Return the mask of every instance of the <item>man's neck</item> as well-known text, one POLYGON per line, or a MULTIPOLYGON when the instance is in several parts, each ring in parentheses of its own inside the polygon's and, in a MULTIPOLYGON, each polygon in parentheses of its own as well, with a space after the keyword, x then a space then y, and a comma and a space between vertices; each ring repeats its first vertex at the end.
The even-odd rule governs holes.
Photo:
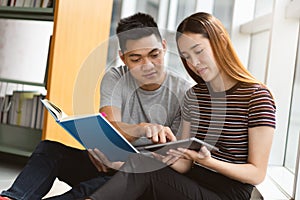
POLYGON ((142 89, 148 91, 153 91, 159 89, 165 80, 166 78, 166 72, 164 72, 164 74, 161 79, 162 80, 157 81, 157 83, 156 83, 145 84, 139 87, 142 89))

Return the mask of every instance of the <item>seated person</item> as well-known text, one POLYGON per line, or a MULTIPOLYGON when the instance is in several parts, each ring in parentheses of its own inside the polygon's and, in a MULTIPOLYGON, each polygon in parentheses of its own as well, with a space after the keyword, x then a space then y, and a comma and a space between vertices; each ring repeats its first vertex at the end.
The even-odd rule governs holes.
MULTIPOLYGON (((204 146, 198 151, 185 148, 170 149, 165 156, 154 154, 156 159, 151 158, 142 154, 133 154, 115 175, 92 195, 87 199, 98 200, 131 200, 135 199, 144 200, 161 200, 166 199, 187 200, 249 200, 254 186, 265 179, 276 122, 275 116, 276 106, 272 95, 267 87, 250 74, 240 61, 232 45, 230 38, 221 22, 211 14, 200 12, 191 15, 184 19, 177 28, 176 39, 178 50, 182 57, 182 61, 187 71, 197 84, 187 91, 184 99, 182 133, 183 138, 194 136, 218 147, 219 151, 210 151, 204 146)), ((104 160, 104 155, 94 150, 94 156, 104 160)), ((103 163, 112 166, 109 162, 103 163)))
MULTIPOLYGON (((167 48, 166 41, 162 39, 156 23, 151 16, 142 13, 138 13, 129 17, 120 20, 117 29, 118 38, 120 46, 120 57, 125 65, 123 66, 110 68, 106 73, 101 83, 101 89, 100 112, 105 112, 109 121, 131 142, 135 145, 139 145, 146 144, 150 142, 159 143, 163 143, 176 140, 174 133, 178 131, 181 119, 181 105, 184 94, 192 84, 164 68, 164 58, 167 48)), ((31 156, 26 165, 9 189, 1 193, 3 199, 18 199, 27 200, 42 199, 52 187, 53 183, 56 178, 70 185, 72 189, 64 194, 50 198, 53 199, 76 199, 89 195, 111 178, 111 172, 104 169, 91 160, 89 153, 85 150, 81 150, 66 146, 60 143, 46 140, 47 141, 41 141, 31 156)))

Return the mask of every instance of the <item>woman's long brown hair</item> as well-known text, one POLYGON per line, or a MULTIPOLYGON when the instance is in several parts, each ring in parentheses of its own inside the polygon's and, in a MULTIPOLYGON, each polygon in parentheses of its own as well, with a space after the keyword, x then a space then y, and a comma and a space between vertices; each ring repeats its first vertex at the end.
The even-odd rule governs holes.
MULTIPOLYGON (((221 22, 216 18, 210 14, 202 12, 192 14, 192 15, 183 20, 180 24, 177 29, 176 38, 176 42, 183 33, 193 33, 200 34, 209 40, 212 49, 218 66, 221 69, 229 76, 234 79, 238 81, 249 83, 257 83, 261 84, 244 66, 238 57, 234 49, 229 36, 227 32, 221 22)), ((188 66, 185 59, 182 56, 181 59, 187 71, 192 78, 198 83, 204 82, 204 80, 193 72, 188 66)), ((177 48, 180 53, 178 45, 177 44, 177 48)))

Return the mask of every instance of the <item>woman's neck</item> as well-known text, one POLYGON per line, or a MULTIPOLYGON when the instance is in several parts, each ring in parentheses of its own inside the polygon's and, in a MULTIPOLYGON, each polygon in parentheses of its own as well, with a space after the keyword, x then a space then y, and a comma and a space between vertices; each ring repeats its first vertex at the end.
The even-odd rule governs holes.
POLYGON ((212 81, 210 81, 210 85, 214 92, 221 92, 226 91, 233 87, 233 86, 237 84, 238 81, 226 75, 227 76, 220 76, 212 81))

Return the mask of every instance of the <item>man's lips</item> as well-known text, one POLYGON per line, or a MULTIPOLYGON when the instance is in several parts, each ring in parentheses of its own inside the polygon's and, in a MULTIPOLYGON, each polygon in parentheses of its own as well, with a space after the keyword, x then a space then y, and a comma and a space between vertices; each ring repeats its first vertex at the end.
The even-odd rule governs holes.
POLYGON ((149 73, 142 76, 146 78, 151 78, 157 74, 156 72, 153 72, 149 73))

